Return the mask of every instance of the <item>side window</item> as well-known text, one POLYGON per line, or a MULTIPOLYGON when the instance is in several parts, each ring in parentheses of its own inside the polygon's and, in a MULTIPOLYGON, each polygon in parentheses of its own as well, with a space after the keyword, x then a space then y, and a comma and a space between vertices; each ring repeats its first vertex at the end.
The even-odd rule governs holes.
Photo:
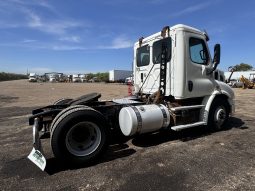
POLYGON ((161 63, 162 46, 164 45, 166 47, 167 51, 167 62, 169 62, 171 58, 171 38, 169 37, 167 38, 165 38, 161 40, 154 42, 153 47, 153 63, 156 64, 161 63))
POLYGON ((149 65, 150 61, 150 49, 149 45, 144 46, 140 47, 137 50, 136 56, 136 60, 137 64, 138 67, 145 66, 149 65))
POLYGON ((208 53, 204 40, 196 38, 190 38, 189 41, 189 48, 191 61, 198 64, 207 65, 208 63, 209 57, 208 53))

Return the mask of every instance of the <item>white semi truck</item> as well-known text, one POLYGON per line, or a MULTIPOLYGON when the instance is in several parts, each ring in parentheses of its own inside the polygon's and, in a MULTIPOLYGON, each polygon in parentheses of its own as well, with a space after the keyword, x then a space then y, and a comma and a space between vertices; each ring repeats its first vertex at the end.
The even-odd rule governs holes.
POLYGON ((29 76, 29 82, 37 82, 38 78, 38 75, 35 73, 30 73, 29 76))
POLYGON ((141 134, 154 132, 165 129, 177 131, 192 127, 201 126, 215 130, 219 130, 223 128, 229 117, 235 110, 234 101, 234 92, 228 85, 223 82, 219 76, 222 73, 215 69, 220 61, 220 45, 216 44, 214 48, 214 55, 212 59, 207 44, 209 37, 206 33, 191 27, 181 24, 170 27, 164 27, 161 31, 146 38, 141 38, 134 44, 134 59, 133 63, 134 89, 133 96, 120 99, 115 99, 111 101, 103 101, 97 100, 102 96, 98 93, 94 93, 83 96, 76 99, 62 99, 53 104, 33 111, 29 121, 30 125, 33 125, 33 141, 34 147, 29 157, 33 162, 43 170, 46 164, 46 161, 41 151, 40 134, 49 135, 52 150, 56 158, 62 161, 78 165, 91 162, 97 159, 105 151, 114 131, 119 131, 126 136, 137 136, 141 134))
POLYGON ((73 74, 72 77, 72 81, 75 82, 81 82, 81 78, 80 78, 79 74, 73 74))

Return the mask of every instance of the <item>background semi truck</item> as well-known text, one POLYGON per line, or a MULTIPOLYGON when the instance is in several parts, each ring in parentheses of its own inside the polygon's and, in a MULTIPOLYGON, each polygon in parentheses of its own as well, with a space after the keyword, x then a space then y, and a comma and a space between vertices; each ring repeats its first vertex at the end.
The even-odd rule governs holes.
POLYGON ((165 27, 159 32, 145 38, 141 38, 134 45, 133 75, 134 91, 132 96, 120 99, 114 99, 111 101, 99 101, 101 95, 97 93, 88 94, 75 99, 61 99, 53 104, 39 109, 33 110, 32 115, 29 119, 29 124, 33 126, 33 139, 34 147, 28 158, 43 170, 46 164, 46 160, 41 151, 40 135, 46 136, 49 135, 52 151, 57 159, 77 165, 93 162, 106 150, 110 140, 114 139, 114 135, 120 133, 123 135, 132 137, 161 130, 172 130, 177 131, 188 128, 200 126, 214 130, 219 130, 223 128, 227 121, 230 114, 234 112, 234 95, 233 91, 224 81, 221 76, 222 72, 216 69, 220 61, 220 44, 215 44, 213 57, 212 59, 206 42, 210 40, 208 34, 197 29, 181 24, 170 27, 165 27))
POLYGON ((38 75, 35 73, 30 73, 29 76, 29 82, 37 82, 38 78, 38 75))

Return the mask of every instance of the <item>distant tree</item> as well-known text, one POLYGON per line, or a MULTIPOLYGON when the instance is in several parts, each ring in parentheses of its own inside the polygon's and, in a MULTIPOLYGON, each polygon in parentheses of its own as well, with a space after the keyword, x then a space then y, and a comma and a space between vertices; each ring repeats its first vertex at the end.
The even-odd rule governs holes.
POLYGON ((101 73, 99 72, 95 74, 91 73, 86 74, 87 76, 87 80, 89 80, 95 77, 96 77, 98 81, 106 82, 109 81, 109 73, 107 72, 101 73))
POLYGON ((28 79, 27 75, 20 74, 16 74, 10 73, 0 72, 0 81, 4 81, 15 80, 24 79, 28 79))
POLYGON ((107 72, 103 73, 98 73, 95 75, 98 79, 100 81, 104 81, 105 82, 109 80, 109 73, 107 72))
POLYGON ((236 72, 237 71, 246 71, 254 69, 252 68, 254 67, 248 64, 242 63, 240 64, 238 64, 234 66, 236 72))
POLYGON ((95 75, 92 73, 88 73, 87 76, 87 80, 88 80, 92 79, 95 75))

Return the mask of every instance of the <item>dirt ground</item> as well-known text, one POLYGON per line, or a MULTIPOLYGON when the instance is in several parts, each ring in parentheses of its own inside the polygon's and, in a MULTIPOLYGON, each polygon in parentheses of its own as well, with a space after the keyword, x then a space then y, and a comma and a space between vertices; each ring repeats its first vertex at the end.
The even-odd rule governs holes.
POLYGON ((20 81, 0 82, 0 190, 128 190, 217 190, 255 190, 255 106, 255 90, 249 90, 235 89, 236 97, 236 111, 235 116, 231 117, 226 130, 209 134, 202 126, 176 133, 169 132, 159 133, 138 137, 118 144, 112 145, 99 162, 91 166, 79 168, 71 168, 60 164, 55 160, 51 151, 48 139, 42 141, 47 163, 46 171, 43 172, 28 160, 27 156, 32 148, 32 129, 28 124, 28 118, 32 109, 49 104, 62 97, 77 97, 92 92, 100 92, 103 99, 108 99, 126 96, 129 88, 125 85, 93 83, 76 84, 64 83, 29 83, 21 79, 20 81))

